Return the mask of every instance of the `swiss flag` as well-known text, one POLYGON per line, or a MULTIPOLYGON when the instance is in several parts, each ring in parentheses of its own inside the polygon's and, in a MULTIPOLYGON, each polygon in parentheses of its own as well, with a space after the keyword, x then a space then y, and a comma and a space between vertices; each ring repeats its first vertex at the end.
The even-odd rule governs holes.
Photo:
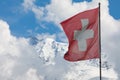
POLYGON ((62 22, 61 21, 62 28, 63 26, 64 31, 66 34, 69 41, 69 45, 67 53, 64 56, 64 58, 69 61, 73 61, 86 60, 95 58, 99 58, 100 57, 99 50, 99 32, 98 28, 99 30, 98 22, 99 8, 95 8, 95 9, 88 10, 81 13, 79 13, 76 15, 62 22))

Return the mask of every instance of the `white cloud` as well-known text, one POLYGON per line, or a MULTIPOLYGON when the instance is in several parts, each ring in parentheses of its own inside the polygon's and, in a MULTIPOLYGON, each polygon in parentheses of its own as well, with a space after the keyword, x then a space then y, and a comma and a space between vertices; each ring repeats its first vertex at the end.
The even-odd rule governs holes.
POLYGON ((24 3, 21 5, 23 5, 25 10, 28 11, 26 10, 31 10, 34 5, 35 0, 24 0, 24 3))
POLYGON ((51 0, 51 4, 49 4, 44 7, 39 6, 35 5, 35 0, 27 1, 29 0, 24 0, 23 6, 26 10, 30 10, 33 11, 33 12, 38 20, 51 21, 58 25, 61 21, 71 16, 72 16, 77 13, 80 12, 85 11, 83 10, 94 8, 98 6, 98 0, 94 0, 93 2, 89 3, 85 1, 80 3, 72 3, 72 0, 59 0, 61 1, 57 0, 51 0), (40 12, 44 14, 41 15, 39 14, 40 12))
POLYGON ((1 20, 0 21, 0 30, 1 34, 0 35, 1 37, 0 44, 4 43, 9 42, 10 38, 10 32, 8 28, 9 28, 9 25, 5 22, 1 20), (5 38, 6 38, 5 40, 1 40, 5 38), (3 25, 4 27, 5 28, 2 27, 3 25))
MULTIPOLYGON (((47 66, 47 67, 41 63, 40 62, 39 57, 38 59, 39 54, 37 54, 34 48, 28 43, 28 39, 22 38, 16 38, 16 37, 11 35, 9 28, 9 26, 5 21, 1 20, 0 21, 0 38, 1 36, 0 43, 0 79, 3 80, 33 80, 33 78, 36 80, 43 80, 45 79, 45 75, 47 75, 48 78, 53 79, 53 77, 54 77, 58 76, 59 73, 62 73, 59 76, 62 79, 67 77, 67 79, 76 79, 76 77, 78 77, 76 72, 68 67, 72 65, 66 65, 69 63, 60 63, 58 60, 58 63, 54 64, 57 66, 51 65, 53 66, 47 66), (61 72, 64 71, 68 71, 69 68, 71 70, 65 75, 65 72, 61 72), (75 77, 71 78, 71 74, 69 74, 71 71, 74 76, 75 77), (54 74, 49 74, 49 72, 53 73, 54 74), (63 78, 63 73, 65 76, 63 78), (44 72, 44 68, 46 69, 44 72), (54 72, 52 71, 53 69, 54 71, 54 72), (66 66, 67 68, 64 67, 66 66), (58 69, 59 66, 59 71, 58 69)), ((50 2, 52 3, 45 6, 46 7, 41 7, 34 4, 35 0, 24 0, 23 6, 26 11, 30 10, 34 13, 36 18, 39 20, 51 21, 55 23, 55 24, 59 26, 59 23, 63 20, 79 12, 89 9, 97 7, 98 5, 99 0, 94 0, 91 2, 85 2, 72 3, 72 0, 53 0, 50 2)), ((109 61, 113 62, 115 64, 115 68, 119 76, 120 68, 119 70, 120 64, 119 58, 120 56, 119 54, 120 50, 119 48, 120 44, 119 38, 120 34, 120 28, 119 30, 120 25, 120 21, 115 20, 112 16, 109 15, 109 11, 108 4, 109 6, 108 0, 102 0, 101 3, 101 12, 102 40, 102 52, 105 52, 108 56, 109 61)), ((56 38, 55 35, 43 34, 36 36, 39 37, 39 40, 42 39, 48 38, 48 36, 55 39, 56 38)), ((66 36, 62 33, 56 35, 60 35, 61 37, 66 36)), ((75 68, 80 66, 80 65, 72 67, 74 68, 77 70, 79 69, 75 68)), ((112 74, 112 76, 114 72, 113 72, 109 74, 112 74)), ((110 72, 106 72, 104 73, 108 73, 110 72)), ((117 74, 113 75, 116 76, 116 75, 117 74)))
MULTIPOLYGON (((57 65, 53 65, 54 61, 47 65, 41 61, 43 60, 39 58, 40 54, 40 53, 38 54, 36 49, 31 45, 29 44, 28 39, 20 37, 18 38, 14 36, 11 35, 9 28, 9 26, 5 21, 1 20, 0 21, 0 37, 1 35, 0 44, 0 79, 3 80, 36 80, 52 80, 58 77, 60 79, 64 78, 62 76, 66 68, 65 69, 63 64, 62 66, 63 63, 60 63, 59 59, 56 60, 59 62, 55 64, 57 65), (59 71, 58 69, 59 66, 59 71)), ((37 35, 37 36, 40 41, 43 40, 43 41, 47 39, 45 38, 55 38, 55 35, 45 34, 40 34, 42 35, 37 35)), ((48 54, 42 57, 49 57, 49 55, 50 50, 47 50, 45 51, 46 47, 48 49, 50 48, 51 50, 51 47, 43 46, 42 47, 44 47, 43 51, 49 53, 48 54)), ((55 55, 51 53, 50 56, 50 57, 53 58, 49 60, 53 60, 55 55)), ((40 44, 39 43, 38 49, 41 48, 40 44)), ((63 59, 61 56, 59 56, 59 57, 63 59)), ((47 45, 51 45, 51 42, 50 44, 47 45)), ((45 44, 45 43, 46 42, 42 43, 45 44)), ((60 55, 62 54, 58 54, 60 55)), ((49 41, 48 42, 49 44, 49 41)))
POLYGON ((30 68, 27 72, 27 73, 22 74, 22 77, 20 74, 20 76, 15 79, 17 80, 44 80, 44 78, 43 77, 38 75, 36 69, 34 69, 30 68))
MULTIPOLYGON (((108 0, 92 0, 92 2, 85 2, 87 1, 81 2, 76 2, 72 3, 72 0, 51 0, 51 3, 47 5, 44 7, 36 6, 34 3, 31 3, 35 5, 33 7, 37 9, 36 13, 34 10, 33 12, 36 16, 37 20, 39 16, 38 17, 39 13, 37 16, 37 12, 38 10, 39 12, 38 7, 43 9, 44 10, 40 10, 40 11, 42 11, 45 15, 38 19, 41 19, 39 20, 51 21, 53 22, 61 28, 59 24, 61 21, 66 19, 79 12, 83 12, 82 11, 94 8, 98 6, 98 2, 101 2, 101 25, 102 47, 102 52, 105 52, 107 54, 109 61, 114 63, 116 65, 115 68, 116 69, 118 70, 118 74, 120 72, 119 67, 118 69, 120 63, 119 59, 120 55, 119 56, 120 48, 119 50, 120 43, 119 39, 120 33, 120 28, 119 30, 120 25, 120 21, 119 20, 115 20, 109 13, 109 7, 108 9, 109 4, 108 0), (34 7, 35 6, 37 7, 34 7)), ((27 0, 23 0, 25 1, 27 0)), ((60 34, 61 36, 61 33, 60 34)))
MULTIPOLYGON (((0 79, 3 80, 42 80, 56 80, 54 79, 63 80, 70 80, 68 79, 76 80, 81 78, 82 75, 82 79, 87 80, 90 78, 92 78, 98 76, 98 71, 95 71, 99 69, 87 64, 90 62, 89 61, 85 61, 73 63, 69 63, 63 59, 64 52, 68 49, 66 49, 67 45, 62 43, 54 42, 56 41, 49 39, 45 39, 47 38, 51 38, 55 39, 55 35, 43 34, 37 36, 38 40, 40 40, 39 44, 35 48, 29 44, 28 39, 24 38, 16 38, 16 37, 11 35, 9 28, 9 26, 5 21, 1 20, 0 19, 0 24, 1 32, 0 36, 2 36, 2 39, 0 39, 1 44, 0 47, 4 50, 0 50, 0 79), (39 58, 39 56, 45 58, 50 58, 48 59, 50 60, 45 63, 42 62, 42 59, 39 58), (97 75, 91 75, 91 73, 96 73, 97 75), (41 47, 43 52, 40 52, 39 49, 41 49, 41 47), (5 31, 6 31, 6 33, 2 32, 5 31), (56 48, 51 48, 54 47, 56 48), (73 76, 75 77, 70 77, 73 76), (57 55, 56 53, 57 51, 57 55), (46 54, 47 52, 47 56, 46 54), (85 64, 86 66, 85 68, 85 64), (5 34, 2 34, 3 33, 5 34), (5 35, 7 36, 4 36, 5 35), (56 46, 58 47, 55 47, 56 46), (48 50, 45 50, 46 49, 48 50), (50 64, 47 64, 48 63, 50 64), (83 67, 84 66, 84 69, 83 67), (83 72, 84 71, 86 72, 83 72), (71 73, 73 74, 70 74, 71 73)), ((110 78, 116 79, 117 77, 115 72, 113 71, 103 71, 103 73, 108 73, 108 75, 112 74, 112 77, 110 78), (114 76, 113 74, 114 72, 114 76)), ((103 76, 108 78, 110 76, 104 75, 106 76, 103 76)))
POLYGON ((24 9, 26 12, 30 10, 31 11, 35 14, 35 16, 39 21, 44 14, 44 10, 43 7, 39 7, 34 4, 35 0, 24 0, 24 3, 21 5, 25 8, 24 9))
POLYGON ((32 54, 36 52, 33 47, 29 45, 28 40, 29 39, 21 38, 16 38, 16 37, 11 35, 9 28, 9 26, 5 21, 1 20, 0 21, 0 38, 1 36, 0 43, 0 72, 1 70, 0 75, 0 79, 3 80, 17 80, 17 79, 18 78, 18 80, 20 80, 18 77, 21 77, 20 73, 21 74, 25 74, 22 77, 22 79, 29 80, 33 80, 32 78, 33 78, 36 78, 36 80, 39 80, 43 78, 39 76, 41 75, 36 75, 37 71, 36 69, 32 69, 34 65, 33 64, 38 60, 40 59, 37 59, 38 57, 37 58, 35 57, 39 55, 32 54), (31 79, 31 74, 33 74, 33 75, 31 79))

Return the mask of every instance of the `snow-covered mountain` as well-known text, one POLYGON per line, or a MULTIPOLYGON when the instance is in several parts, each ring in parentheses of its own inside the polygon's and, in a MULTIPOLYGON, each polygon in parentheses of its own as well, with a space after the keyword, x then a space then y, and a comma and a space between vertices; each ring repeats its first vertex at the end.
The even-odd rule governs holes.
MULTIPOLYGON (((67 43, 56 42, 54 39, 50 38, 39 38, 41 39, 34 37, 33 36, 30 40, 30 42, 34 47, 36 51, 39 56, 40 61, 39 63, 41 64, 40 69, 42 69, 40 73, 44 78, 44 80, 99 80, 99 60, 97 59, 89 60, 74 62, 69 62, 63 59, 63 57, 66 51, 67 51, 68 45, 67 43)), ((103 79, 101 80, 117 80, 117 76, 114 70, 111 65, 107 62, 106 57, 106 55, 102 54, 102 73, 103 79)))

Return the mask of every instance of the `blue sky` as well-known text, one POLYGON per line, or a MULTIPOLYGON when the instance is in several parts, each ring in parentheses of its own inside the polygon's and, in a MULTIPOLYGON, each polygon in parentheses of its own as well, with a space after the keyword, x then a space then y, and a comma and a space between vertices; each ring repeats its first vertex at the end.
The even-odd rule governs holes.
MULTIPOLYGON (((116 75, 119 79, 120 80, 120 48, 119 50, 120 42, 120 12, 119 8, 120 0, 1 0, 0 3, 0 71, 1 71, 0 75, 0 79, 3 80, 32 80, 34 79, 30 77, 33 77, 37 78, 33 80, 43 80, 45 79, 41 79, 42 77, 46 79, 46 76, 50 77, 50 80, 54 80, 52 78, 56 78, 56 77, 61 80, 66 76, 68 78, 72 78, 72 77, 76 80, 77 76, 82 77, 79 75, 81 75, 79 71, 85 71, 81 68, 85 65, 81 66, 80 65, 81 61, 78 65, 71 68, 72 64, 67 65, 69 68, 67 69, 66 65, 67 62, 63 61, 60 59, 64 60, 63 57, 64 52, 63 51, 65 45, 65 50, 67 50, 68 45, 66 36, 62 29, 61 25, 60 27, 60 22, 74 15, 79 12, 94 8, 98 6, 98 2, 101 1, 101 18, 101 44, 102 50, 103 57, 107 57, 108 64, 111 64, 110 68, 107 73, 105 71, 104 75, 109 75, 106 77, 112 77, 116 79, 116 75), (31 45, 28 40, 30 36, 36 36, 40 42, 39 41, 37 45, 31 45), (59 53, 56 58, 56 50, 51 50, 52 47, 54 47, 54 42, 58 44, 59 42, 60 40, 60 44, 61 48, 60 49, 61 51, 59 52, 59 44, 57 47, 59 53), (49 60, 47 65, 42 62, 41 59, 44 60, 48 59, 50 56, 50 60, 49 60), (56 74, 56 72, 60 73, 60 75, 56 74), (61 43, 63 41, 67 43, 61 43), (41 58, 39 60, 39 58, 41 54, 41 58), (50 53, 55 53, 53 54, 48 54, 50 53), (61 69, 58 69, 58 65, 59 67, 61 69), (63 76, 61 77, 61 73, 63 76), (40 34, 37 36, 35 35, 40 34), (51 45, 48 44, 50 43, 51 45), (40 76, 41 78, 39 79, 40 76)), ((96 73, 96 69, 95 72, 90 72, 90 78, 91 76, 92 79, 94 74, 91 74, 91 73, 96 73)), ((88 80, 86 76, 84 80, 88 80)), ((94 77, 98 76, 98 73, 94 77)), ((87 70, 89 69, 85 67, 87 70)), ((86 73, 89 74, 89 72, 86 73)))
MULTIPOLYGON (((8 25, 9 24, 11 31, 12 34, 18 37, 30 37, 28 36, 44 33, 54 34, 60 32, 62 31, 52 22, 40 21, 39 21, 36 19, 34 13, 31 11, 24 11, 22 4, 25 1, 21 0, 2 0, 0 3, 0 11, 1 9, 0 15, 0 19, 7 21, 8 25), (42 27, 42 26, 46 26, 47 28, 42 27), (53 27, 48 27, 51 26, 53 27)), ((116 19, 120 19, 120 10, 118 10, 120 2, 120 0, 109 0, 109 7, 110 15, 111 15, 116 19)), ((35 3, 37 6, 44 7, 52 2, 49 0, 36 0, 35 3)), ((74 0, 71 2, 75 3, 73 2, 81 2, 85 1, 90 2, 93 0, 74 0)))

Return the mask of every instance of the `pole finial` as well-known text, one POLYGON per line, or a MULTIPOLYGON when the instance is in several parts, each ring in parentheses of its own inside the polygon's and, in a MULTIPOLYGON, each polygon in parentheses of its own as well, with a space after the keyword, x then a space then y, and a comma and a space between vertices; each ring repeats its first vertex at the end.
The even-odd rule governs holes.
POLYGON ((99 1, 98 5, 100 6, 101 4, 99 1))

